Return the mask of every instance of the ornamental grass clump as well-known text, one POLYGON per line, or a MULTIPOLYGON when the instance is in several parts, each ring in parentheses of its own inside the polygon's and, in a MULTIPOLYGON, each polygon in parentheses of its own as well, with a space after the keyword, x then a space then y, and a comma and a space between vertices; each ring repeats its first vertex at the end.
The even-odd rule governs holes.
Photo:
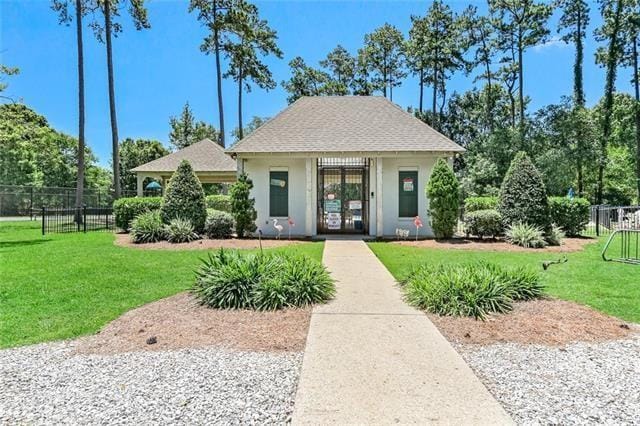
POLYGON ((523 268, 507 269, 491 263, 472 263, 470 264, 454 264, 422 265, 415 269, 401 282, 407 301, 414 306, 436 314, 448 316, 465 316, 483 320, 491 313, 505 313, 511 311, 513 301, 537 298, 542 296, 543 288, 538 275, 534 272, 523 268))
POLYGON ((301 307, 316 303, 323 303, 332 298, 335 292, 335 285, 325 268, 318 262, 305 256, 276 253, 241 254, 237 251, 226 251, 222 249, 209 255, 200 269, 196 271, 196 282, 191 290, 201 304, 220 309, 241 309, 274 310, 290 307, 301 307))
POLYGON ((547 246, 547 242, 545 239, 543 231, 538 227, 524 223, 517 223, 508 227, 505 233, 505 238, 509 243, 526 248, 543 248, 547 246))
POLYGON ((132 220, 130 235, 133 242, 138 244, 141 243, 150 243, 164 240, 166 236, 164 225, 159 212, 157 211, 142 213, 132 220))
POLYGON ((171 243, 186 243, 199 239, 200 237, 195 231, 193 226, 190 220, 181 218, 175 218, 170 221, 169 224, 165 225, 165 232, 167 240, 171 243))

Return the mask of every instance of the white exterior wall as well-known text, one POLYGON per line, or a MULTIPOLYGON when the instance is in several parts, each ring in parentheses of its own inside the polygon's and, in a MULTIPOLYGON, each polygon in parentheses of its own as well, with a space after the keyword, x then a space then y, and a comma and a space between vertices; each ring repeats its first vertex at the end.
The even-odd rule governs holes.
POLYGON ((417 184, 418 194, 418 214, 421 218, 424 225, 419 231, 420 237, 432 237, 433 233, 430 226, 430 221, 427 213, 428 205, 428 200, 425 193, 425 188, 431 173, 432 169, 438 157, 417 156, 410 158, 383 158, 383 183, 382 187, 383 195, 383 236, 390 237, 395 236, 395 230, 398 228, 409 229, 411 233, 411 237, 415 237, 416 229, 413 222, 414 218, 399 218, 399 171, 418 171, 418 180, 417 184))
MULTIPOLYGON (((295 225, 291 230, 291 235, 300 236, 306 235, 307 207, 307 158, 272 157, 252 157, 240 160, 243 164, 244 171, 252 180, 254 185, 251 196, 255 198, 255 206, 257 213, 256 225, 265 236, 276 236, 277 232, 273 225, 273 217, 269 216, 269 177, 270 171, 288 171, 288 206, 289 216, 294 219, 295 225)), ((312 235, 315 235, 316 228, 315 223, 317 213, 315 208, 316 200, 315 193, 317 185, 316 180, 316 163, 312 160, 312 186, 314 193, 312 200, 312 235)), ((284 227, 282 234, 283 238, 288 235, 288 228, 287 217, 277 217, 278 223, 284 227)))

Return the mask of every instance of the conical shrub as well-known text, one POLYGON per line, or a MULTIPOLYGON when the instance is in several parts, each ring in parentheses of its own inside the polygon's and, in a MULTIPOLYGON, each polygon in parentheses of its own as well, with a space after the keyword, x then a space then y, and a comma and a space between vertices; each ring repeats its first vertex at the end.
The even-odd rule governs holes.
POLYGON ((429 212, 432 229, 437 238, 450 238, 453 236, 457 223, 459 211, 459 182, 450 166, 443 159, 439 159, 433 170, 426 188, 426 194, 429 200, 429 212))
POLYGON ((206 218, 206 208, 204 191, 200 182, 193 170, 190 164, 187 160, 183 160, 171 178, 167 187, 165 195, 163 199, 160 212, 163 222, 168 224, 174 219, 178 219, 189 220, 197 233, 203 231, 206 218))

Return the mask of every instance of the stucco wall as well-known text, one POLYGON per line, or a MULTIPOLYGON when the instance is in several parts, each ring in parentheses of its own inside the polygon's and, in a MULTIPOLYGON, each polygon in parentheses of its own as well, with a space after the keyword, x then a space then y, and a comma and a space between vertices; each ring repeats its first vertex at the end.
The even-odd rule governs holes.
MULTIPOLYGON (((258 215, 256 222, 257 227, 267 236, 275 236, 277 232, 273 225, 273 217, 269 217, 269 174, 271 170, 287 170, 289 181, 288 201, 289 215, 294 220, 295 225, 291 230, 291 235, 301 236, 305 235, 306 207, 306 159, 302 158, 249 158, 243 160, 244 170, 253 181, 254 187, 251 194, 255 199, 255 205, 258 215)), ((282 235, 286 237, 288 233, 287 218, 278 217, 278 223, 284 227, 282 235)), ((314 195, 313 203, 314 214, 311 221, 315 220, 315 209, 316 199, 314 195)), ((315 183, 315 163, 313 163, 312 177, 315 183)), ((316 186, 313 182, 314 193, 316 186)), ((315 221, 313 229, 315 232, 315 221)))

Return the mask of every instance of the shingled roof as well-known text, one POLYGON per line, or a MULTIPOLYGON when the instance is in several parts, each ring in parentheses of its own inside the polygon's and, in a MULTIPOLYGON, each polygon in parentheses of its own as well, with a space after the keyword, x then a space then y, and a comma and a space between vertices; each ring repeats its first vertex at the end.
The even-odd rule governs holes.
POLYGON ((241 141, 229 149, 229 153, 264 153, 279 152, 283 153, 332 152, 460 152, 465 150, 446 137, 384 97, 376 96, 319 96, 315 97, 302 97, 241 141))
POLYGON ((182 160, 188 160, 195 172, 236 172, 237 168, 236 161, 229 156, 220 145, 208 139, 203 140, 175 152, 132 169, 133 172, 174 172, 182 160))

